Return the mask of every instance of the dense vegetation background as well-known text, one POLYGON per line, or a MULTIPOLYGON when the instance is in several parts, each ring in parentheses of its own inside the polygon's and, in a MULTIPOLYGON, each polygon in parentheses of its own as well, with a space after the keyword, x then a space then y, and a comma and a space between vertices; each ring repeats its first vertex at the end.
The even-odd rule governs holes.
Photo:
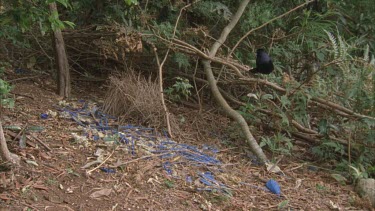
MULTIPOLYGON (((313 1, 307 4, 301 0, 287 1, 251 1, 240 20, 216 56, 242 67, 255 66, 255 51, 259 48, 265 48, 273 58, 275 70, 270 76, 254 75, 239 68, 243 77, 221 63, 212 62, 214 74, 217 78, 219 88, 232 107, 242 114, 246 121, 263 135, 257 138, 261 147, 274 155, 290 153, 294 145, 298 145, 296 138, 307 143, 316 160, 332 162, 332 166, 348 177, 356 179, 375 175, 375 111, 374 107, 375 93, 375 57, 375 23, 375 2, 371 0, 348 1, 334 0, 313 1)), ((4 0, 0 2, 0 74, 10 67, 33 70, 37 74, 44 72, 56 77, 54 51, 50 34, 59 28, 63 31, 70 69, 74 77, 102 78, 116 70, 133 69, 147 76, 157 77, 158 70, 153 49, 157 48, 161 60, 168 51, 164 67, 164 91, 171 103, 188 103, 203 106, 212 105, 213 98, 206 85, 207 81, 200 62, 203 56, 196 52, 205 52, 217 39, 238 8, 237 1, 187 1, 175 0, 165 1, 125 0, 121 1, 81 0, 16 1, 4 0), (47 5, 57 1, 59 15, 50 12, 47 5)), ((11 88, 7 82, 0 79, 0 92, 2 104, 13 104, 8 94, 11 88)), ((226 130, 228 142, 241 140, 242 134, 234 122, 232 127, 226 130)))

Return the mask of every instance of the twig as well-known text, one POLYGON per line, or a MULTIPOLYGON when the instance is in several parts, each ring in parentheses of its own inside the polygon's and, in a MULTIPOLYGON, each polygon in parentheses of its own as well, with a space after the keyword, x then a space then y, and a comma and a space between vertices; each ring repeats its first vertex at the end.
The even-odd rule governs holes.
POLYGON ((41 140, 32 134, 29 135, 33 138, 46 148, 50 151, 52 151, 52 149, 41 140))
POLYGON ((13 141, 15 141, 17 138, 21 140, 21 135, 20 137, 21 133, 23 133, 28 126, 28 124, 27 124, 21 129, 23 130, 19 130, 21 131, 14 137, 13 141))
POLYGON ((7 81, 11 83, 12 82, 23 80, 29 79, 36 78, 43 76, 44 75, 33 75, 35 76, 31 76, 23 77, 11 80, 7 81))
POLYGON ((12 91, 11 90, 10 94, 16 95, 24 97, 27 97, 33 100, 35 100, 35 98, 31 96, 23 94, 15 93, 12 91))
POLYGON ((237 62, 232 62, 229 60, 217 57, 211 57, 207 55, 207 54, 193 46, 181 40, 175 39, 176 38, 171 39, 175 42, 172 42, 162 37, 155 34, 154 36, 165 42, 178 48, 178 50, 188 54, 197 55, 204 59, 206 59, 229 67, 234 70, 238 77, 244 77, 240 70, 248 71, 250 69, 246 66, 241 65, 237 62))
POLYGON ((149 158, 161 156, 166 155, 171 153, 172 152, 168 152, 166 153, 157 154, 151 155, 143 156, 132 160, 116 164, 116 165, 110 167, 118 168, 117 167, 125 165, 131 163, 144 159, 149 158))
POLYGON ((311 1, 306 1, 306 2, 288 11, 283 14, 276 17, 268 21, 260 26, 256 28, 252 29, 249 31, 243 36, 240 39, 235 45, 229 53, 227 57, 228 59, 234 51, 242 41, 252 33, 255 31, 260 29, 264 27, 274 21, 283 17, 300 8, 316 0, 309 0, 311 1))
POLYGON ((37 211, 40 210, 35 207, 31 205, 24 202, 22 202, 20 201, 21 204, 28 207, 33 209, 37 211))
MULTIPOLYGON (((159 70, 159 86, 161 95, 161 99, 164 110, 166 115, 166 119, 168 132, 171 138, 173 137, 170 124, 170 115, 165 102, 163 88, 163 67, 169 54, 170 50, 170 48, 168 48, 166 53, 164 57, 162 62, 160 62, 159 57, 157 53, 157 49, 153 44, 153 49, 159 70)), ((172 33, 172 38, 174 38, 177 30, 177 27, 183 11, 187 9, 186 8, 190 7, 193 3, 186 5, 182 8, 181 9, 178 17, 177 18, 174 28, 173 35, 172 33)))
POLYGON ((199 112, 203 111, 202 110, 202 105, 199 93, 197 86, 196 80, 196 76, 198 65, 198 60, 197 58, 196 63, 193 75, 193 81, 194 85, 198 100, 199 108, 199 112))
POLYGON ((94 168, 86 172, 88 174, 92 174, 90 173, 96 170, 102 166, 113 154, 117 149, 119 146, 117 146, 111 153, 104 161, 94 168))

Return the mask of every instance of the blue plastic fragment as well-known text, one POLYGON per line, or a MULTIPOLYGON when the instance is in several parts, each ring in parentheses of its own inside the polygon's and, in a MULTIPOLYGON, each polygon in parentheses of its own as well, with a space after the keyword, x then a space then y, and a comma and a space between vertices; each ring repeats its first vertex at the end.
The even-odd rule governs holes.
POLYGON ((279 195, 281 194, 281 190, 279 184, 274 180, 271 179, 267 181, 266 186, 272 193, 279 195))
POLYGON ((22 68, 17 68, 13 70, 15 71, 14 72, 17 74, 25 74, 29 72, 30 71, 22 68))
POLYGON ((313 171, 318 171, 318 168, 314 166, 308 166, 308 170, 313 171))
POLYGON ((43 113, 39 116, 43 119, 47 119, 49 117, 48 114, 44 113, 43 113))
POLYGON ((116 171, 117 170, 108 168, 102 167, 101 167, 100 170, 106 173, 116 173, 116 171))
POLYGON ((172 171, 171 167, 172 167, 171 163, 167 161, 168 162, 163 163, 163 167, 166 171, 168 175, 172 175, 172 171))
POLYGON ((193 181, 191 176, 187 176, 186 179, 186 180, 188 183, 192 183, 193 181))

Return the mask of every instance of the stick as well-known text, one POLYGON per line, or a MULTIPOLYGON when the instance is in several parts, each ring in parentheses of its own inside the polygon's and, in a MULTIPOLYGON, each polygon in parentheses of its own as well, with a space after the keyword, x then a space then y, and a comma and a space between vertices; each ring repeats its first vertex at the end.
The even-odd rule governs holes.
POLYGON ((119 146, 117 146, 105 160, 96 167, 86 172, 88 174, 92 174, 90 173, 96 170, 102 166, 113 154, 117 149, 119 146))
POLYGON ((157 154, 151 155, 143 156, 132 160, 120 163, 113 166, 112 167, 118 168, 117 167, 131 163, 144 159, 149 158, 156 157, 169 154, 172 152, 168 152, 166 153, 157 154))
POLYGON ((52 151, 52 149, 41 140, 35 136, 31 134, 29 135, 33 138, 46 148, 50 151, 52 151))

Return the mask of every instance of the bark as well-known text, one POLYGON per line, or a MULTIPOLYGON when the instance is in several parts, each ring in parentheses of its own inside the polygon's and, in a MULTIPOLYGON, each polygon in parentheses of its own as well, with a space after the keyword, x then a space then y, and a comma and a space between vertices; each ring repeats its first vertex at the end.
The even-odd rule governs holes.
POLYGON ((0 155, 3 161, 7 161, 12 163, 13 164, 19 165, 20 158, 16 155, 10 152, 7 146, 6 140, 4 135, 4 131, 3 130, 1 120, 0 122, 0 155))
MULTIPOLYGON (((62 33, 60 29, 57 29, 53 32, 52 41, 55 51, 55 57, 57 69, 57 93, 61 96, 65 98, 69 98, 70 96, 71 91, 70 78, 69 65, 65 48, 65 45, 62 33)), ((51 3, 50 2, 49 7, 51 13, 58 13, 56 3, 51 3)))
MULTIPOLYGON (((226 114, 237 122, 240 126, 242 131, 246 137, 246 141, 249 145, 254 154, 263 162, 267 162, 267 158, 266 156, 251 133, 248 125, 245 119, 238 112, 231 108, 224 98, 220 92, 218 87, 217 82, 213 74, 210 62, 210 60, 206 59, 202 61, 209 85, 214 97, 220 105, 224 110, 226 114)), ((243 0, 240 4, 236 13, 232 18, 231 22, 224 28, 219 39, 213 44, 209 52, 209 57, 214 58, 218 50, 225 41, 227 37, 232 30, 235 26, 242 15, 246 7, 250 0, 243 0)))

